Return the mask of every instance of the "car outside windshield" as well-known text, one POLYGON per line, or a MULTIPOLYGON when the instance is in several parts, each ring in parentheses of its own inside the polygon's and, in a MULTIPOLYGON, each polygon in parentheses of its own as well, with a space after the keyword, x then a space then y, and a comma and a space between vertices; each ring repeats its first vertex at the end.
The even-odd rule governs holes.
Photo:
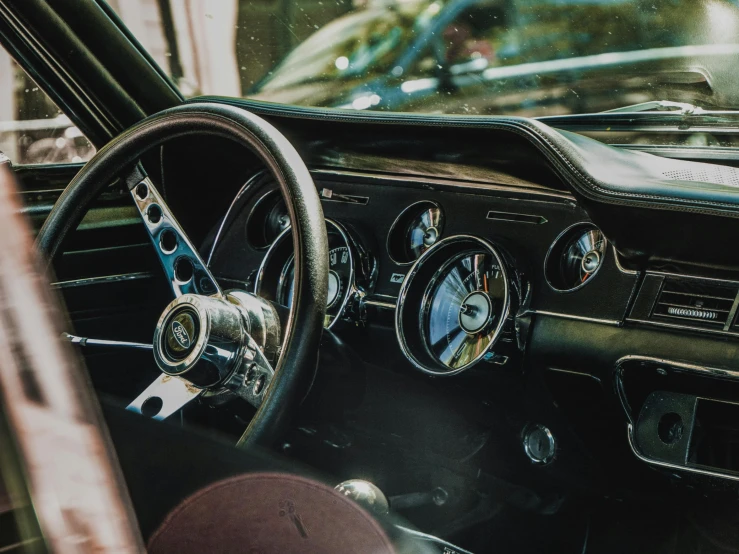
POLYGON ((218 95, 249 98, 294 105, 361 110, 462 114, 542 116, 600 112, 652 101, 682 102, 714 110, 739 109, 739 6, 735 0, 280 0, 109 0, 113 8, 187 96, 218 95))

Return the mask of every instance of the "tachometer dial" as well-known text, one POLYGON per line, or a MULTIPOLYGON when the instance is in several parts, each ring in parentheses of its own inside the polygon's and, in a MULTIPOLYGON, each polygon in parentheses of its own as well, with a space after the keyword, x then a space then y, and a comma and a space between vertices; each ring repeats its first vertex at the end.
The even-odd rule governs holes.
MULTIPOLYGON (((330 327, 349 310, 349 302, 358 290, 366 290, 371 287, 376 271, 373 261, 345 227, 331 220, 326 220, 329 249, 329 264, 326 327, 330 327)), ((275 240, 266 255, 258 274, 255 293, 262 297, 276 302, 286 307, 292 307, 294 290, 295 272, 290 229, 287 229, 275 240)))
MULTIPOLYGON (((329 266, 327 304, 327 310, 330 315, 336 316, 332 313, 341 301, 343 294, 348 288, 353 272, 351 257, 348 246, 339 245, 329 250, 329 266)), ((283 270, 278 287, 277 301, 287 307, 291 307, 294 293, 294 261, 291 256, 283 270)), ((342 239, 333 234, 329 234, 329 243, 342 239)))

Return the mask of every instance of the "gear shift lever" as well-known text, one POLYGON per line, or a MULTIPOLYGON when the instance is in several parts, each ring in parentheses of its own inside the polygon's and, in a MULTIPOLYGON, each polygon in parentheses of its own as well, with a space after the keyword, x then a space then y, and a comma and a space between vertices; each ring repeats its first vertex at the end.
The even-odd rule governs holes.
POLYGON ((389 503, 387 498, 383 492, 375 485, 368 481, 357 479, 353 479, 342 482, 334 488, 338 492, 350 498, 370 512, 377 514, 387 514, 389 511, 389 503))
MULTIPOLYGON (((359 479, 353 479, 342 482, 335 487, 336 491, 352 499, 371 513, 381 515, 388 514, 390 506, 387 497, 378 487, 371 482, 359 479)), ((434 544, 445 554, 473 554, 468 551, 437 537, 403 526, 395 524, 397 529, 418 540, 434 544)))

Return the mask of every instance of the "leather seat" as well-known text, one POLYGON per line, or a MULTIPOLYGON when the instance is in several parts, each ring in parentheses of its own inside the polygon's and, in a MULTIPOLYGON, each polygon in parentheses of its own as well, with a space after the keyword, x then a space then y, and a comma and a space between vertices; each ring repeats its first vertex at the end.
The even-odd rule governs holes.
POLYGON ((278 473, 252 473, 231 478, 212 484, 190 496, 171 512, 149 541, 148 549, 151 554, 172 554, 209 553, 216 554, 257 553, 261 554, 353 552, 371 554, 395 553, 392 543, 378 522, 352 501, 325 485, 301 476, 278 473))

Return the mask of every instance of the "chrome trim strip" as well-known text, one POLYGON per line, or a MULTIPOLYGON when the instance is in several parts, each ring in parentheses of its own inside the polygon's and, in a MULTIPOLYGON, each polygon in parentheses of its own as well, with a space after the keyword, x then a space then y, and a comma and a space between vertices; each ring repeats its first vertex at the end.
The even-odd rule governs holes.
POLYGON ((665 366, 679 372, 683 372, 715 378, 731 379, 735 379, 739 380, 739 371, 717 368, 685 362, 676 361, 663 358, 652 357, 639 355, 627 355, 618 359, 615 364, 615 369, 613 374, 614 382, 614 388, 616 395, 620 402, 629 422, 634 423, 634 415, 626 397, 626 393, 624 389, 622 379, 624 368, 624 364, 628 362, 646 362, 665 366))
POLYGON ((486 220, 514 222, 518 223, 539 225, 548 223, 548 221, 545 217, 538 215, 521 213, 506 211, 489 210, 486 216, 486 220), (521 216, 521 218, 517 218, 513 217, 509 218, 503 216, 521 216))
POLYGON ((630 270, 623 267, 621 263, 620 264, 619 254, 615 247, 612 244, 613 253, 615 264, 620 272, 624 274, 631 275, 638 275, 639 271, 634 270, 630 270))
POLYGON ((547 371, 551 371, 557 373, 569 374, 583 377, 587 377, 592 379, 598 383, 602 382, 600 378, 592 374, 584 372, 564 369, 552 367, 546 367, 547 371))
POLYGON ((370 198, 366 196, 362 196, 350 194, 336 193, 333 190, 323 186, 319 192, 319 196, 322 201, 345 203, 365 206, 369 204, 370 198))
POLYGON ((627 355, 617 360, 616 365, 617 368, 630 361, 639 362, 649 362, 668 366, 674 369, 699 375, 708 374, 710 377, 721 378, 739 379, 739 370, 717 368, 703 365, 686 362, 675 361, 663 358, 635 355, 627 355))
POLYGON ((596 323, 612 325, 618 326, 622 326, 622 322, 617 320, 612 320, 593 318, 582 316, 545 311, 537 310, 532 310, 532 312, 536 314, 567 319, 596 323))
POLYGON ((684 371, 695 374, 708 374, 713 377, 739 379, 739 371, 725 370, 683 362, 678 362, 659 358, 635 355, 628 355, 617 360, 614 375, 614 385, 617 396, 628 419, 627 428, 628 443, 634 455, 642 461, 650 465, 712 477, 735 481, 739 481, 739 475, 728 474, 695 467, 679 465, 652 459, 641 453, 636 444, 634 434, 635 419, 627 400, 622 381, 623 368, 625 363, 630 361, 639 362, 651 362, 669 367, 680 371, 684 371))
POLYGON ((411 183, 438 185, 451 187, 494 191, 515 192, 553 198, 571 202, 575 199, 570 193, 555 191, 549 189, 539 188, 529 185, 515 186, 473 181, 458 181, 450 179, 425 177, 416 175, 373 174, 356 171, 332 170, 321 169, 311 171, 312 174, 318 177, 322 175, 349 178, 360 178, 372 180, 397 182, 401 185, 411 183))
POLYGON ((719 328, 698 327, 689 325, 681 325, 668 322, 640 319, 627 317, 625 322, 638 323, 651 326, 686 331, 694 331, 712 335, 725 336, 737 336, 739 331, 724 330, 723 327, 719 328))
POLYGON ((134 273, 122 274, 78 279, 63 281, 52 282, 50 285, 52 288, 61 289, 95 285, 146 279, 152 278, 153 274, 149 272, 136 272, 134 273))
POLYGON ((691 275, 657 271, 648 271, 645 275, 655 275, 667 277, 671 277, 683 279, 691 279, 696 280, 709 281, 718 283, 723 284, 730 284, 735 285, 739 287, 739 281, 737 280, 724 279, 691 275))
POLYGON ((226 224, 232 211, 241 198, 250 190, 253 185, 266 175, 266 170, 261 170, 248 179, 235 196, 226 212, 217 232, 212 246, 205 264, 210 267, 212 258, 226 224))
POLYGON ((396 310, 397 298, 395 303, 391 302, 387 302, 379 300, 372 298, 365 298, 363 302, 365 306, 372 306, 380 309, 391 310, 396 310))
POLYGON ((733 324, 736 317, 737 312, 739 309, 739 291, 738 291, 728 315, 726 322, 723 329, 725 332, 729 332, 733 324))

